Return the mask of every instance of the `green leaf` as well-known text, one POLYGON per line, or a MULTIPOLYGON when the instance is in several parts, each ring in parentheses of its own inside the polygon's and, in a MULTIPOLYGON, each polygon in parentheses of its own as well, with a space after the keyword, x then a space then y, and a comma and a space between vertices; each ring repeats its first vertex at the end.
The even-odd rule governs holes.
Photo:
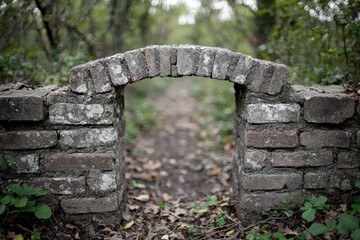
POLYGON ((360 189, 360 180, 356 180, 355 185, 356 188, 360 189))
POLYGON ((326 219, 326 225, 327 225, 329 229, 335 229, 336 227, 336 223, 331 219, 326 219))
POLYGON ((6 196, 2 198, 0 202, 5 205, 7 205, 13 202, 14 201, 14 197, 13 196, 8 194, 7 196, 6 194, 6 196))
POLYGON ((300 208, 300 209, 304 211, 310 209, 314 208, 313 207, 313 203, 312 205, 310 202, 305 202, 304 206, 300 208))
POLYGON ((360 240, 360 229, 355 230, 353 233, 352 231, 351 238, 353 240, 360 240))
POLYGON ((3 204, 1 204, 0 207, 0 215, 1 215, 5 212, 6 208, 7 207, 3 204))
POLYGON ((316 198, 315 202, 313 202, 313 205, 316 207, 324 207, 326 202, 327 202, 327 198, 324 196, 318 196, 320 197, 316 198))
POLYGON ((32 187, 26 184, 20 185, 22 184, 16 183, 18 184, 13 184, 8 187, 10 191, 16 194, 21 197, 28 196, 43 196, 47 194, 47 191, 41 188, 36 187, 32 187))
POLYGON ((217 201, 217 197, 215 196, 210 196, 208 200, 205 204, 205 207, 213 206, 216 205, 217 201))
POLYGON ((51 217, 52 213, 50 207, 45 204, 40 204, 35 207, 34 212, 35 216, 39 219, 49 219, 51 217))
POLYGON ((338 230, 341 235, 348 236, 351 230, 354 230, 359 228, 359 222, 358 218, 352 215, 344 213, 339 216, 339 230, 338 230))
POLYGON ((307 221, 310 222, 314 220, 315 218, 316 210, 312 208, 310 208, 306 210, 302 213, 302 218, 307 221))
POLYGON ((225 220, 224 216, 220 216, 222 217, 218 217, 216 220, 217 225, 220 226, 224 226, 226 224, 226 220, 225 220))
POLYGON ((22 197, 20 198, 16 198, 14 202, 14 206, 17 208, 22 208, 26 206, 28 201, 28 198, 26 197, 22 197))
POLYGON ((318 235, 327 233, 329 230, 329 229, 326 225, 319 223, 313 223, 308 229, 308 231, 312 234, 310 235, 316 236, 318 235))
POLYGON ((283 235, 283 234, 279 232, 276 232, 272 234, 272 237, 279 240, 286 240, 286 239, 283 235))

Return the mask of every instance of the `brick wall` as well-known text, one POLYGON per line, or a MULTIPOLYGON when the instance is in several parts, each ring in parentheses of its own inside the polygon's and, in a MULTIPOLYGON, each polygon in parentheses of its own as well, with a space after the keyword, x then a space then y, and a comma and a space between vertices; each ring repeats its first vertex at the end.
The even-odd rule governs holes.
POLYGON ((336 196, 335 192, 346 191, 352 188, 355 180, 359 177, 360 115, 359 101, 344 93, 340 86, 318 87, 291 86, 289 79, 289 70, 283 65, 260 60, 224 49, 185 45, 181 46, 151 46, 119 54, 74 67, 69 71, 69 87, 45 87, 30 89, 20 85, 0 86, 0 153, 11 156, 18 162, 16 173, 6 173, 0 178, 2 187, 14 181, 22 181, 47 188, 55 200, 73 220, 87 220, 90 214, 109 222, 116 222, 121 211, 124 187, 124 88, 128 84, 144 79, 159 76, 179 77, 184 76, 200 76, 233 82, 235 88, 236 114, 235 118, 236 150, 233 165, 234 194, 239 215, 244 218, 262 210, 279 207, 283 199, 293 206, 306 192, 321 191, 336 196))

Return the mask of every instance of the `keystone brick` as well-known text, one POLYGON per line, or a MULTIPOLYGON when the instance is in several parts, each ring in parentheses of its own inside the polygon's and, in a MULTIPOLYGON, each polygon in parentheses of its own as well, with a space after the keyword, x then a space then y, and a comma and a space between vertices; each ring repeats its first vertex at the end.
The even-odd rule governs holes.
POLYGON ((96 198, 78 198, 66 199, 62 199, 61 204, 61 206, 65 213, 72 214, 96 213, 98 213, 118 211, 117 200, 115 196, 112 197, 96 198))
POLYGON ((320 123, 331 123, 338 124, 343 122, 347 119, 353 117, 355 110, 355 100, 351 97, 347 95, 338 95, 336 96, 313 96, 305 100, 304 107, 304 116, 305 120, 309 122, 320 123))
POLYGON ((304 188, 307 189, 323 189, 328 187, 329 183, 329 173, 319 172, 321 173, 306 173, 304 176, 304 188))
POLYGON ((245 211, 249 211, 260 212, 264 210, 266 211, 272 209, 278 209, 282 207, 285 201, 290 206, 288 207, 293 207, 297 205, 301 199, 301 192, 282 193, 270 192, 266 192, 264 193, 253 193, 245 194, 243 197, 243 208, 245 211))
POLYGON ((112 86, 110 82, 110 80, 106 72, 106 69, 102 63, 98 60, 97 61, 91 62, 89 68, 90 74, 92 78, 94 86, 95 92, 99 93, 103 93, 108 92, 112 90, 112 86))
POLYGON ((161 46, 159 50, 160 60, 160 76, 164 77, 165 76, 170 76, 171 72, 171 47, 167 46, 161 46))
POLYGON ((86 186, 85 181, 85 177, 74 178, 72 177, 60 177, 58 178, 37 178, 31 181, 30 184, 33 185, 45 188, 46 189, 51 193, 53 194, 64 195, 68 195, 79 194, 85 192, 85 188, 86 186))
POLYGON ((324 166, 329 165, 333 163, 333 155, 331 151, 325 150, 327 151, 313 152, 302 151, 294 152, 273 152, 271 156, 271 160, 273 168, 274 167, 294 167, 317 166, 324 166))
POLYGON ((0 121, 40 121, 44 119, 45 114, 44 102, 43 98, 48 92, 33 90, 26 91, 20 90, 10 91, 6 93, 0 93, 0 121))
POLYGON ((247 169, 260 170, 266 166, 266 164, 267 154, 261 151, 257 151, 249 150, 245 152, 244 160, 245 164, 245 168, 247 169))
POLYGON ((227 72, 228 69, 232 59, 232 52, 228 50, 224 49, 219 49, 216 53, 213 65, 212 76, 213 79, 218 79, 222 80, 226 78, 227 72))
POLYGON ((27 154, 29 155, 20 156, 20 157, 16 159, 16 167, 17 173, 37 173, 39 169, 39 156, 35 154, 27 154))
POLYGON ((134 82, 148 77, 148 72, 145 54, 140 50, 132 50, 134 51, 129 51, 124 53, 124 57, 128 67, 131 77, 132 81, 134 82))
POLYGON ((123 54, 119 54, 104 59, 103 61, 106 66, 107 66, 109 75, 111 81, 114 86, 118 86, 127 84, 130 80, 130 75, 129 71, 124 63, 124 56, 123 54))
POLYGON ((116 143, 117 138, 117 134, 116 129, 112 128, 99 128, 97 129, 86 129, 68 130, 64 130, 60 131, 60 140, 61 146, 66 147, 83 148, 87 148, 99 146, 110 146, 116 143))
POLYGON ((57 135, 56 131, 15 131, 9 132, 0 133, 0 149, 12 149, 16 150, 23 149, 36 149, 54 147, 57 143, 57 135))
POLYGON ((160 66, 159 47, 157 46, 149 46, 144 49, 146 61, 147 63, 149 73, 149 77, 154 77, 159 75, 160 73, 160 66))
POLYGON ((108 154, 102 153, 74 153, 70 154, 64 153, 57 153, 50 155, 45 155, 43 160, 44 166, 44 171, 57 172, 70 172, 87 171, 93 169, 97 169, 106 171, 107 170, 113 170, 113 161, 112 157, 108 154))
POLYGON ((177 71, 180 76, 185 76, 192 75, 196 73, 196 71, 198 60, 198 53, 196 47, 192 46, 184 46, 182 47, 178 47, 177 50, 177 71))
POLYGON ((71 91, 82 94, 87 93, 88 89, 88 82, 92 80, 91 79, 88 67, 90 65, 86 64, 82 64, 74 67, 69 71, 69 83, 71 90, 71 91))
POLYGON ((253 123, 264 123, 285 122, 295 122, 299 121, 300 117, 300 105, 296 104, 264 104, 261 103, 257 104, 250 104, 246 106, 246 117, 248 122, 253 123))
POLYGON ((341 147, 345 148, 349 147, 351 135, 351 133, 342 131, 334 131, 318 130, 314 130, 316 131, 308 132, 304 132, 300 134, 300 137, 301 145, 305 146, 309 148, 319 148, 328 146, 329 147, 341 147))
POLYGON ((341 152, 343 153, 339 153, 337 158, 338 162, 338 168, 356 168, 360 166, 360 154, 355 152, 341 152))
POLYGON ((211 77, 212 73, 215 56, 215 54, 217 50, 216 48, 202 48, 200 53, 199 60, 199 65, 197 71, 197 76, 211 77))
POLYGON ((116 174, 114 173, 103 173, 99 170, 95 169, 97 170, 90 170, 87 180, 87 184, 92 191, 97 192, 101 192, 114 191, 116 188, 116 180, 115 182, 116 174))
POLYGON ((292 191, 300 188, 300 187, 302 183, 302 175, 298 174, 271 174, 267 175, 263 174, 251 174, 253 175, 248 175, 244 176, 243 181, 243 185, 244 189, 251 191, 258 190, 273 190, 288 189, 292 191))
POLYGON ((71 124, 75 125, 94 124, 112 124, 114 120, 114 109, 111 105, 89 104, 79 104, 61 103, 60 103, 49 106, 49 117, 50 123, 55 124, 71 124))
POLYGON ((248 131, 246 135, 246 146, 250 147, 263 148, 293 148, 297 146, 298 146, 298 141, 297 132, 296 130, 270 131, 264 130, 266 131, 248 131))
POLYGON ((241 54, 237 64, 231 76, 230 75, 230 80, 236 83, 243 84, 245 84, 248 76, 250 72, 252 67, 255 60, 249 56, 241 54))

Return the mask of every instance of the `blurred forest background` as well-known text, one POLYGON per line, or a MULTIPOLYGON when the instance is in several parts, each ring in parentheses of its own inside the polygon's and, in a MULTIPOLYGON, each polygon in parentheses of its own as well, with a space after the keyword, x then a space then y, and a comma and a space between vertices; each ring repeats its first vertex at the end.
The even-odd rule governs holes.
POLYGON ((0 83, 19 82, 34 84, 67 84, 67 71, 74 65, 105 56, 152 44, 193 44, 222 47, 254 56, 262 59, 284 63, 293 69, 293 82, 304 84, 359 83, 360 73, 360 0, 212 0, 89 0, 0 0, 0 83))

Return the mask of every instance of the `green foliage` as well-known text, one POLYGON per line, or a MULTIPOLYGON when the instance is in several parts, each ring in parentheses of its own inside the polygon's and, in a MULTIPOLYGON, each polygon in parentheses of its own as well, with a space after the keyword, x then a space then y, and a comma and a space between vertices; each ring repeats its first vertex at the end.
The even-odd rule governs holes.
POLYGON ((197 227, 194 225, 190 225, 187 230, 189 234, 193 235, 197 235, 199 231, 197 227))
POLYGON ((327 198, 323 196, 321 196, 317 197, 313 195, 309 197, 308 196, 308 201, 305 202, 304 206, 299 209, 303 211, 302 216, 302 218, 307 221, 310 222, 314 220, 316 215, 319 210, 322 210, 328 207, 327 203, 326 205, 327 199, 327 198))
POLYGON ((15 167, 15 160, 8 156, 0 153, 0 172, 2 172, 6 170, 11 169, 15 167))
POLYGON ((25 184, 12 184, 8 186, 8 193, 0 198, 0 204, 1 202, 0 209, 0 215, 7 213, 13 214, 17 214, 27 212, 32 212, 39 219, 49 219, 51 216, 51 209, 45 204, 37 204, 37 197, 44 196, 48 192, 41 188, 33 187, 29 186, 25 184))

